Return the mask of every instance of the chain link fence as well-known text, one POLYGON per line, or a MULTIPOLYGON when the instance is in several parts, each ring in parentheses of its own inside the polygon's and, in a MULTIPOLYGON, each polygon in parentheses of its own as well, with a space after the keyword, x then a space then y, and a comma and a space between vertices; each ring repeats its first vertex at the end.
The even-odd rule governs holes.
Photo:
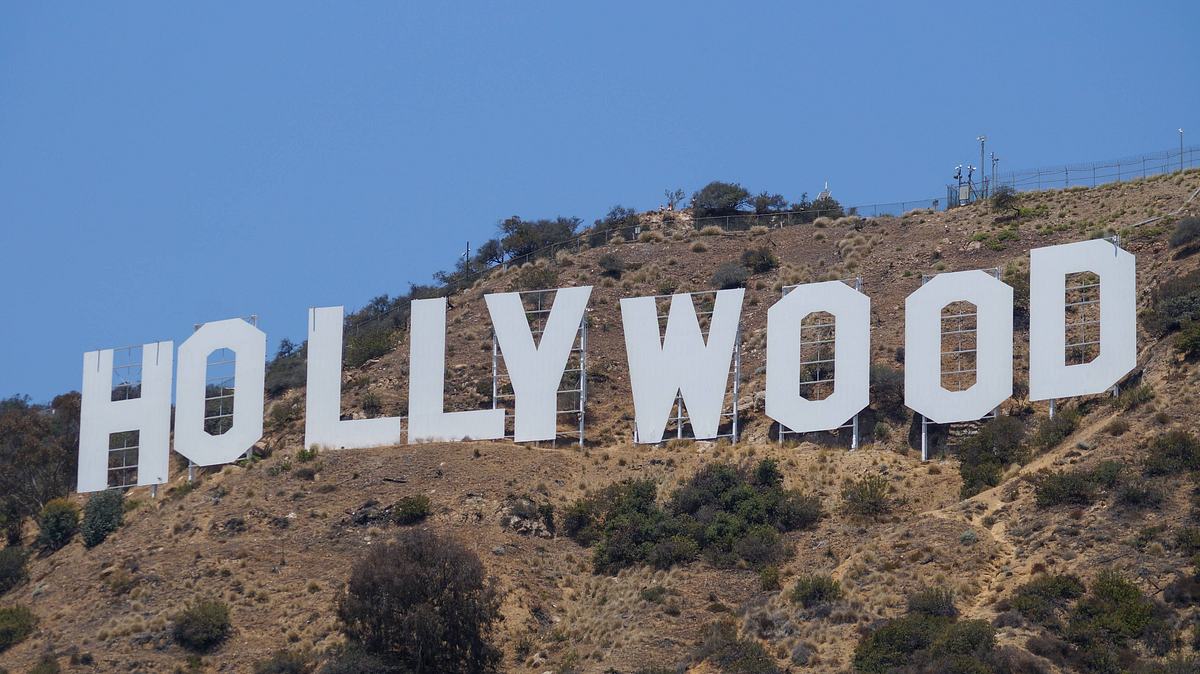
POLYGON ((1109 183, 1143 179, 1156 175, 1171 173, 1200 166, 1200 146, 1190 146, 1096 162, 1060 165, 998 174, 992 181, 986 178, 979 184, 947 185, 947 208, 968 204, 980 198, 986 198, 993 192, 993 188, 1008 187, 1018 192, 1077 187, 1094 187, 1109 183))

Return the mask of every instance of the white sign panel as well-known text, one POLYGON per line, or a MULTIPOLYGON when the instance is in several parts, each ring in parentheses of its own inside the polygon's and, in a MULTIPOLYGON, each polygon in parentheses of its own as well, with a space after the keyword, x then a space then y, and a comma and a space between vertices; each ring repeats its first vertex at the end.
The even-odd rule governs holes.
POLYGON ((409 406, 409 442, 458 441, 469 439, 497 439, 504 437, 504 409, 444 412, 445 336, 446 298, 412 300, 411 307, 409 406))
POLYGON ((1042 400, 1100 393, 1111 387, 1136 366, 1136 272, 1134 256, 1108 241, 1096 240, 1039 248, 1031 251, 1030 280, 1030 400, 1042 400), (1078 272, 1093 272, 1099 277, 1100 313, 1099 354, 1091 363, 1066 365, 1066 276, 1078 272))
POLYGON ((624 298, 620 301, 636 422, 636 443, 661 443, 677 393, 682 394, 684 405, 696 439, 711 439, 717 437, 739 324, 744 288, 717 291, 707 342, 701 330, 690 293, 672 295, 664 339, 660 335, 655 297, 624 298))
POLYGON ((342 372, 343 307, 310 308, 307 354, 307 377, 305 431, 305 446, 341 449, 363 448, 399 444, 401 435, 401 419, 397 417, 351 420, 340 420, 342 372))
POLYGON ((235 461, 245 454, 262 436, 263 422, 266 340, 265 333, 242 319, 228 319, 204 324, 180 346, 176 387, 175 450, 198 466, 219 465, 235 461), (223 434, 213 435, 205 429, 208 357, 218 349, 230 349, 236 356, 234 373, 235 387, 232 426, 223 434))
POLYGON ((939 274, 905 299, 905 405, 936 423, 948 423, 980 419, 1012 395, 1013 313, 1012 288, 986 272, 976 270, 939 274), (942 342, 941 315, 944 307, 958 301, 971 302, 976 308, 976 382, 964 391, 951 391, 942 386, 942 354, 946 349, 942 342))
POLYGON ((870 299, 839 280, 801 285, 792 290, 768 310, 767 342, 766 415, 794 432, 830 430, 840 427, 869 404, 870 340, 870 299), (808 400, 800 394, 801 362, 799 342, 803 318, 815 312, 826 312, 834 316, 834 390, 825 400, 808 400))
POLYGON ((79 492, 103 491, 108 488, 108 464, 111 434, 135 431, 139 433, 137 484, 142 486, 166 483, 168 479, 171 406, 172 366, 174 347, 171 341, 142 345, 140 395, 136 398, 112 401, 113 349, 84 353, 80 422, 80 441, 77 479, 79 492))
POLYGON ((485 298, 493 326, 515 394, 514 440, 518 442, 546 440, 554 440, 556 435, 557 393, 591 293, 591 286, 556 289, 553 303, 540 338, 536 343, 519 293, 488 294, 485 298))

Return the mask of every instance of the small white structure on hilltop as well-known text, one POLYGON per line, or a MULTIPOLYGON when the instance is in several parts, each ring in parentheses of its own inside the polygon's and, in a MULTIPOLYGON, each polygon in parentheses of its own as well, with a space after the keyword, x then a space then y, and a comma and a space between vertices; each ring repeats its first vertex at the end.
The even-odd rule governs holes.
POLYGON ((831 197, 831 193, 828 184, 827 179, 824 184, 824 188, 818 195, 816 199, 819 200, 831 197))

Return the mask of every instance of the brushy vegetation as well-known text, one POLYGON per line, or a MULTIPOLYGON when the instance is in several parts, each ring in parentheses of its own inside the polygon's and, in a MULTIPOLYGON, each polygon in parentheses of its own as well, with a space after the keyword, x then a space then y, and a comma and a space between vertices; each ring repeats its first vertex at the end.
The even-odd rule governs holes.
POLYGON ((1200 441, 1189 432, 1181 430, 1172 430, 1156 438, 1146 450, 1143 460, 1143 473, 1148 476, 1170 475, 1193 471, 1200 469, 1200 441))
POLYGON ((891 488, 887 479, 881 475, 873 474, 864 476, 855 480, 847 480, 843 486, 841 493, 844 511, 852 515, 862 517, 877 517, 891 512, 895 502, 890 495, 891 488))
POLYGON ((1072 434, 1077 429, 1081 416, 1077 409, 1059 409, 1053 418, 1046 417, 1041 420, 1031 441, 1032 445, 1042 450, 1047 450, 1056 446, 1072 434))
POLYGON ((779 533, 813 526, 822 515, 818 498, 782 488, 783 479, 776 463, 770 459, 761 461, 752 471, 721 463, 709 463, 673 494, 664 508, 656 502, 657 488, 652 480, 627 480, 607 487, 570 505, 563 518, 563 531, 580 545, 594 548, 593 562, 596 573, 613 573, 627 566, 646 564, 664 569, 702 556, 716 566, 730 566, 742 561, 757 568, 779 561, 787 554, 779 533))
POLYGON ((713 287, 720 290, 744 287, 750 276, 750 271, 745 267, 737 263, 726 263, 717 268, 712 277, 711 282, 713 287))
POLYGON ((925 587, 908 596, 907 607, 909 613, 917 613, 929 616, 953 618, 959 614, 954 601, 954 594, 951 589, 943 587, 925 587))
POLYGON ((1169 242, 1172 247, 1191 246, 1200 240, 1200 217, 1191 216, 1183 218, 1177 222, 1176 226, 1170 237, 1169 242))
POLYGON ((695 662, 707 662, 721 672, 745 674, 778 674, 780 671, 774 660, 764 647, 756 641, 738 638, 736 623, 731 619, 724 619, 711 624, 706 631, 702 640, 694 653, 695 662))
POLYGON ((396 540, 372 546, 353 568, 337 610, 347 639, 352 643, 398 671, 451 672, 493 672, 502 654, 489 640, 495 625, 501 618, 499 596, 477 556, 459 543, 420 528, 404 531, 396 540))
POLYGON ((93 494, 85 505, 82 525, 80 529, 81 537, 86 547, 90 548, 98 545, 121 526, 124 513, 124 493, 119 490, 108 490, 93 494))
POLYGON ((37 619, 28 607, 20 605, 0 607, 0 654, 22 641, 32 633, 37 623, 37 619))
POLYGON ((393 508, 392 519, 397 525, 412 525, 422 521, 431 514, 431 501, 427 495, 413 495, 401 498, 393 508))
POLYGON ((999 485, 1004 471, 1009 465, 1023 463, 1028 460, 1028 449, 1023 445, 1026 431, 1024 423, 1020 419, 1010 416, 1000 416, 983 424, 976 435, 970 437, 959 446, 956 452, 960 462, 959 470, 962 477, 961 498, 967 498, 987 489, 999 485))
POLYGON ((176 643, 185 648, 197 652, 206 652, 212 650, 228 637, 232 629, 229 607, 223 601, 208 599, 200 599, 189 605, 174 617, 172 635, 176 643))
POLYGON ((1086 593, 1084 584, 1079 578, 1069 575, 1044 575, 1018 588, 1009 603, 1021 616, 1058 636, 1041 639, 1047 647, 1035 649, 1068 669, 1092 672, 1110 672, 1127 671, 1137 658, 1131 646, 1138 640, 1152 654, 1163 655, 1175 638, 1169 620, 1169 610, 1162 604, 1149 597, 1132 581, 1111 570, 1101 570, 1086 593), (1053 640, 1062 637, 1056 646, 1053 640))
POLYGON ((1174 343, 1176 350, 1190 360, 1200 357, 1200 322, 1193 322, 1185 325, 1181 331, 1177 336, 1174 343))
POLYGON ((606 253, 598 258, 597 263, 601 271, 601 275, 617 279, 619 279, 626 269, 626 265, 623 259, 617 255, 612 253, 606 253))
POLYGON ((80 516, 78 507, 68 499, 53 499, 44 506, 38 515, 37 522, 39 529, 37 540, 37 545, 44 550, 52 552, 62 548, 69 543, 78 531, 80 516))
POLYGON ((1035 482, 1035 494, 1037 505, 1044 507, 1067 505, 1083 506, 1091 504, 1095 499, 1099 488, 1094 472, 1087 470, 1076 469, 1057 472, 1045 472, 1038 476, 1035 482))
POLYGON ((307 368, 306 356, 307 344, 299 346, 285 337, 280 343, 274 358, 267 364, 265 375, 265 390, 268 397, 275 398, 290 390, 302 387, 306 384, 307 368))
POLYGON ((18 585, 27 578, 27 570, 28 552, 21 546, 8 546, 0 550, 0 596, 18 585))
POLYGON ((345 336, 345 342, 344 365, 349 368, 358 368, 370 361, 378 358, 390 352, 395 346, 394 332, 388 325, 376 325, 364 329, 350 331, 345 336))
POLYGON ((1200 321, 1200 268, 1184 275, 1160 283, 1154 290, 1152 296, 1152 308, 1143 315, 1143 323, 1147 330, 1154 335, 1161 337, 1178 330, 1189 324, 1200 321))
POLYGON ((747 249, 742 253, 741 260, 741 264, 755 274, 759 274, 766 273, 773 270, 778 267, 779 263, 778 259, 767 245, 747 249))
POLYGON ((956 621, 957 612, 952 603, 947 607, 944 602, 953 598, 947 593, 922 590, 918 596, 910 597, 907 615, 887 621, 860 641, 854 652, 853 663, 855 671, 867 674, 881 674, 898 671, 927 672, 954 672, 986 674, 991 672, 1010 671, 1010 665, 1005 660, 1007 654, 996 649, 995 629, 983 620, 956 621))
POLYGON ((1010 602, 1013 609, 1032 622, 1045 626, 1052 627, 1058 624, 1062 613, 1071 600, 1081 597, 1085 589, 1081 579, 1072 575, 1042 575, 1018 588, 1010 602))
POLYGON ((306 652, 298 651, 280 650, 272 654, 268 659, 255 663, 252 674, 308 674, 313 666, 312 656, 306 652))
POLYGON ((897 368, 887 364, 877 363, 870 366, 870 394, 871 406, 883 416, 896 421, 901 421, 908 417, 909 412, 904 403, 904 373, 902 368, 897 368))
POLYGON ((819 604, 835 601, 842 596, 841 584, 827 575, 807 574, 798 578, 796 583, 791 593, 791 600, 802 605, 806 608, 811 608, 819 604))

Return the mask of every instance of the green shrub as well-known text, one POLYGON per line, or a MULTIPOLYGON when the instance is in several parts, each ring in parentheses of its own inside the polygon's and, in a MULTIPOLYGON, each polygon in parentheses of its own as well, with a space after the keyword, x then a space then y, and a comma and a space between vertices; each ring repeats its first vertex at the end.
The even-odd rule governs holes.
POLYGON ((1080 579, 1072 575, 1043 575, 1017 588, 1011 603, 1013 608, 1026 618, 1041 625, 1052 626, 1056 624, 1058 613, 1064 609, 1069 601, 1082 596, 1085 588, 1080 579))
POLYGON ((0 607, 0 654, 22 641, 32 633, 37 623, 37 619, 29 608, 21 605, 0 607))
POLYGON ((1065 637, 1086 654, 1120 649, 1130 640, 1141 640, 1154 652, 1163 655, 1172 640, 1165 607, 1146 596, 1133 582, 1110 570, 1104 570, 1093 582, 1088 594, 1079 600, 1070 615, 1065 637))
POLYGON ((853 481, 849 481, 843 486, 841 494, 843 503, 843 509, 850 514, 862 517, 876 517, 891 512, 894 503, 889 495, 890 486, 886 478, 881 475, 874 474, 865 476, 853 481))
POLYGON ((86 547, 91 548, 103 542, 109 534, 118 529, 122 523, 124 511, 124 494, 119 490, 108 490, 93 494, 89 499, 84 509, 82 525, 80 531, 82 539, 86 547))
POLYGON ((1200 268, 1182 276, 1170 279, 1159 284, 1154 290, 1152 296, 1152 308, 1143 315, 1143 322, 1148 332, 1160 337, 1180 329, 1185 325, 1200 321, 1200 268))
POLYGON ((400 499, 393 508, 392 518, 397 525, 411 525, 422 521, 431 514, 431 502, 428 496, 422 495, 412 495, 400 499))
POLYGON ((27 568, 28 552, 21 546, 10 546, 0 549, 0 596, 18 585, 27 578, 27 568))
POLYGON ((759 573, 760 587, 761 591, 775 591, 779 590, 781 586, 780 577, 780 572, 778 567, 773 565, 769 565, 762 568, 759 573))
POLYGON ((379 416, 382 412, 382 403, 378 395, 374 391, 369 391, 362 397, 361 408, 366 418, 374 418, 379 416))
POLYGON ((1035 494, 1037 504, 1044 507, 1063 505, 1090 505, 1095 498, 1097 486, 1091 471, 1075 470, 1054 473, 1045 473, 1038 477, 1035 484, 1035 494))
POLYGON ((176 643, 185 648, 197 652, 206 652, 214 648, 228 637, 232 628, 229 608, 223 601, 207 599, 199 599, 174 616, 173 637, 176 643))
POLYGON ((624 260, 616 254, 609 253, 600 256, 597 262, 601 270, 601 275, 619 279, 624 272, 626 268, 624 260))
POLYGON ((769 653, 756 641, 738 638, 736 625, 732 619, 724 619, 711 624, 706 631, 703 639, 694 653, 694 659, 698 662, 706 661, 722 672, 742 674, 778 674, 780 671, 769 653))
POLYGON ((390 352, 394 347, 394 338, 392 328, 386 325, 377 325, 372 327, 348 330, 345 339, 344 363, 346 367, 357 368, 369 361, 380 357, 390 352))
POLYGON ((909 414, 904 402, 904 373, 902 368, 895 368, 887 364, 877 363, 870 366, 870 398, 875 409, 885 417, 895 420, 903 419, 909 414))
POLYGON ((1200 356, 1200 322, 1193 322, 1187 324, 1175 339, 1175 347, 1177 351, 1189 359, 1193 359, 1200 356))
POLYGON ((1194 527, 1184 527, 1177 532, 1175 538, 1176 544, 1183 553, 1190 554, 1194 554, 1200 552, 1200 528, 1194 527))
POLYGON ((1148 476, 1171 475, 1200 469, 1200 442, 1192 434, 1182 430, 1173 430, 1157 437, 1146 451, 1143 461, 1143 473, 1148 476))
POLYGON ((552 289, 558 285, 558 273, 553 267, 536 264, 523 265, 518 271, 515 280, 516 289, 522 291, 552 289))
MULTIPOLYGON (((947 658, 956 664, 961 662, 960 658, 969 658, 974 657, 976 662, 982 664, 996 645, 995 630, 989 623, 983 620, 969 620, 950 624, 936 637, 931 646, 931 655, 934 662, 947 658)), ((964 671, 979 671, 964 666, 964 671)), ((939 667, 937 671, 947 671, 939 667)), ((982 671, 991 671, 989 668, 982 671)))
POLYGON ((839 582, 826 575, 802 575, 797 581, 791 593, 791 598, 793 602, 801 604, 806 608, 810 608, 818 604, 835 601, 843 595, 839 582))
POLYGON ((1147 385, 1143 384, 1141 385, 1125 388, 1114 401, 1117 407, 1124 410, 1133 410, 1145 403, 1151 401, 1155 396, 1153 389, 1147 385))
POLYGON ((954 594, 951 589, 940 587, 930 587, 919 590, 908 597, 907 608, 909 613, 917 613, 929 616, 936 616, 953 618, 957 616, 958 612, 954 602, 954 594))
POLYGON ((270 658, 256 663, 253 668, 253 674, 308 674, 312 668, 312 658, 308 653, 295 651, 281 650, 272 654, 270 658))
POLYGON ((883 674, 897 670, 918 660, 920 652, 928 649, 953 621, 949 618, 929 616, 922 614, 911 614, 887 622, 860 641, 854 652, 853 665, 855 670, 864 674, 883 674))
POLYGON ((759 247, 746 249, 742 254, 741 259, 741 264, 755 274, 762 274, 773 270, 778 267, 779 263, 778 259, 770 249, 765 245, 759 247))
POLYGON ((748 472, 720 462, 708 464, 672 494, 665 508, 656 503, 656 484, 651 480, 629 480, 609 486, 570 505, 561 520, 564 533, 581 545, 594 548, 593 564, 597 573, 613 573, 627 566, 646 563, 661 568, 689 562, 701 554, 716 566, 730 566, 742 562, 757 568, 774 563, 787 554, 780 533, 813 526, 821 516, 819 500, 782 487, 782 477, 775 462, 767 459, 748 472))
POLYGON ((1117 491, 1117 501, 1122 505, 1132 508, 1145 508, 1156 509, 1160 507, 1165 498, 1162 490, 1152 485, 1138 484, 1124 484, 1117 491))
POLYGON ((960 461, 959 470, 962 477, 961 497, 967 498, 988 488, 999 485, 1003 472, 1008 465, 1028 461, 1028 451, 1024 448, 1025 426, 1020 419, 1010 416, 999 416, 980 426, 979 431, 960 445, 956 452, 960 461))
POLYGON ((499 595, 477 556, 463 545, 424 529, 407 529, 395 540, 373 545, 353 567, 337 611, 348 641, 400 671, 425 672, 492 672, 502 656, 489 640, 501 616, 499 595))
POLYGON ((1080 413, 1074 409, 1058 410, 1053 418, 1044 418, 1039 424, 1036 432, 1032 440, 1033 445, 1044 450, 1050 449, 1058 445, 1075 431, 1080 420, 1080 413))
POLYGON ((1170 237, 1169 242, 1171 247, 1177 247, 1190 245, 1200 240, 1200 217, 1185 217, 1178 221, 1175 228, 1170 237))
POLYGON ((713 287, 720 290, 744 287, 750 276, 749 270, 745 267, 737 263, 726 263, 717 268, 712 277, 711 282, 713 287))
POLYGON ((55 551, 67 545, 79 530, 79 509, 74 503, 66 499, 53 499, 44 506, 37 517, 39 532, 36 545, 47 551, 55 551))

